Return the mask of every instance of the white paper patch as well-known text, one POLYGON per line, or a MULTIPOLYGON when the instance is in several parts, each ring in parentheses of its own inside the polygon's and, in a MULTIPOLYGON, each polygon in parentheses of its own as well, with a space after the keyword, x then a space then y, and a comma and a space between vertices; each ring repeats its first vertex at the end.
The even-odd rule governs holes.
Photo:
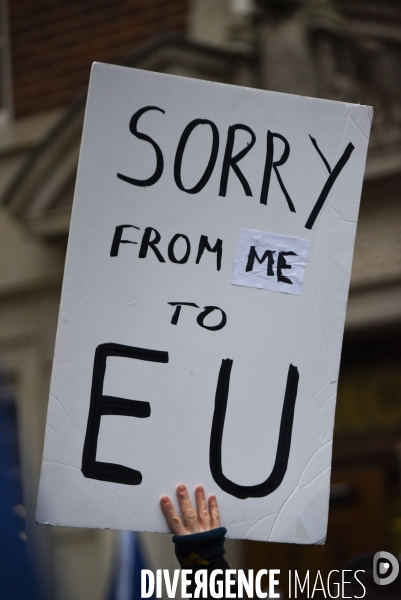
POLYGON ((291 237, 250 229, 241 229, 232 279, 232 284, 265 289, 299 295, 301 292, 303 281, 309 242, 308 240, 291 237))

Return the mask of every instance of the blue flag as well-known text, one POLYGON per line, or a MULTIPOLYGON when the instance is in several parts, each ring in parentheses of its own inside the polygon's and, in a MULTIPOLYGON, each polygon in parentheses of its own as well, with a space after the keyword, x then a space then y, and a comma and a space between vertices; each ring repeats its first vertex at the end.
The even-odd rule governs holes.
POLYGON ((138 533, 127 531, 122 531, 119 535, 119 543, 118 554, 112 578, 112 585, 109 600, 137 600, 141 599, 141 570, 147 568, 146 562, 138 533))
POLYGON ((0 596, 1 600, 40 600, 39 590, 33 569, 29 558, 26 540, 24 513, 20 472, 18 445, 16 409, 15 403, 5 391, 0 381, 0 596))

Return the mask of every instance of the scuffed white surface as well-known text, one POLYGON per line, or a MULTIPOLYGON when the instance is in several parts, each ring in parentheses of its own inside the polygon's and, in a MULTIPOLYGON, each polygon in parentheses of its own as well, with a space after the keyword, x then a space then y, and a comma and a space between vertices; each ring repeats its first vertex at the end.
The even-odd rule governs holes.
POLYGON ((278 235, 272 233, 255 230, 241 229, 231 284, 240 285, 299 295, 301 292, 309 242, 308 240, 278 235), (261 263, 255 258, 252 270, 247 272, 248 257, 253 246, 261 261, 266 251, 272 251, 272 259, 271 274, 268 273, 268 257, 261 263), (296 256, 285 255, 285 267, 281 274, 291 282, 280 281, 278 275, 279 252, 287 253, 292 251, 296 256))
MULTIPOLYGON (((95 63, 91 79, 69 241, 52 378, 37 514, 38 522, 64 525, 168 532, 159 507, 160 495, 175 496, 176 485, 185 482, 191 491, 199 484, 218 497, 221 515, 231 537, 299 543, 323 543, 326 534, 333 425, 341 347, 357 217, 371 118, 371 108, 197 81, 95 63), (101 417, 97 459, 138 468, 144 476, 141 486, 129 486, 86 479, 80 471, 89 405, 95 347, 106 341, 169 352, 168 365, 125 359, 108 359, 103 393, 151 403, 151 418, 140 419, 111 416, 101 417), (219 368, 225 357, 234 360, 222 448, 224 475, 242 485, 253 485, 266 479, 274 464, 288 365, 296 365, 300 375, 288 469, 279 488, 267 497, 240 500, 222 491, 215 483, 209 469, 209 442, 219 368), (301 295, 276 293, 230 284, 240 229, 257 230, 309 241, 309 247, 301 295), (198 195, 186 194, 176 187, 173 176, 175 150, 184 127, 198 117, 216 122, 221 136, 217 164, 207 185, 198 195), (218 195, 227 129, 235 123, 246 123, 258 136, 254 147, 239 164, 250 185, 253 196, 247 198, 237 177, 230 171, 226 198, 218 195), (271 179, 267 206, 259 203, 268 129, 286 136, 291 146, 290 159, 278 169, 297 210, 291 214, 274 172, 271 179), (166 113, 154 112, 141 116, 139 129, 158 141, 164 156, 164 174, 155 186, 139 188, 118 180, 116 172, 142 178, 152 175, 156 160, 152 146, 132 136, 127 126, 133 113, 143 106, 160 106, 166 113), (332 169, 350 141, 356 149, 335 183, 311 231, 304 228, 307 219, 329 175, 326 167, 308 137, 314 137, 332 169), (199 311, 208 305, 220 306, 227 314, 227 325, 217 333, 200 328, 195 319, 199 311), (137 259, 143 228, 150 226, 161 232, 160 250, 167 261, 160 264, 150 250, 147 259, 137 259), (167 258, 167 245, 175 233, 187 234, 193 248, 187 264, 171 264, 167 258), (223 240, 222 271, 216 271, 216 256, 206 251, 197 266, 195 260, 200 235, 223 240), (141 230, 128 230, 124 237, 139 244, 121 244, 118 257, 109 257, 115 226, 130 223, 141 230), (173 301, 195 302, 201 309, 183 308, 177 326, 171 324, 173 301)), ((188 187, 200 178, 210 152, 210 128, 198 127, 183 160, 183 183, 188 187)), ((237 152, 249 141, 249 134, 240 131, 233 150, 237 152)), ((281 157, 282 147, 277 141, 277 154, 281 157)))

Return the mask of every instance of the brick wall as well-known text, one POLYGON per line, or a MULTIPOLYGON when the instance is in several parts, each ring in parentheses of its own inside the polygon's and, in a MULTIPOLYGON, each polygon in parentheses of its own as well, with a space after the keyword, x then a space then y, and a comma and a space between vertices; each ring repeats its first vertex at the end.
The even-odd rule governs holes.
POLYGON ((189 0, 8 0, 14 105, 14 110, 17 117, 58 108, 67 105, 87 86, 91 64, 94 60, 113 63, 119 63, 138 46, 159 32, 166 31, 185 33, 189 0))

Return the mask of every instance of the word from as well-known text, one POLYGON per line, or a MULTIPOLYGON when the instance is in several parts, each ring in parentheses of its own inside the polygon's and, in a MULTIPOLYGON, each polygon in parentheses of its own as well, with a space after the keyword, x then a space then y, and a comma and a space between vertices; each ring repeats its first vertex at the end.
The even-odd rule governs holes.
MULTIPOLYGON (((218 128, 213 121, 206 119, 195 119, 186 126, 179 140, 175 155, 174 166, 174 179, 177 186, 180 190, 189 194, 197 194, 206 186, 214 170, 219 152, 220 136, 218 128), (182 166, 185 149, 192 132, 199 126, 209 125, 212 135, 212 141, 209 159, 203 174, 197 183, 190 188, 186 188, 182 181, 182 166)), ((231 169, 240 182, 246 196, 253 196, 250 185, 240 168, 238 164, 251 150, 254 146, 256 141, 256 135, 251 128, 244 124, 235 124, 228 127, 227 137, 220 180, 219 196, 226 197, 229 174, 231 169), (235 137, 237 130, 248 132, 250 140, 245 147, 233 156, 235 137)), ((290 154, 290 145, 287 139, 282 135, 268 130, 267 135, 265 163, 260 192, 260 203, 266 205, 273 171, 291 212, 297 212, 278 169, 287 162, 290 154), (279 159, 274 160, 275 148, 275 138, 285 146, 279 159)), ((156 111, 165 114, 164 109, 154 106, 146 106, 134 113, 129 122, 129 131, 137 138, 152 145, 156 156, 156 165, 154 173, 148 179, 137 179, 117 172, 118 178, 132 185, 144 187, 154 185, 162 176, 164 168, 164 158, 160 146, 148 135, 138 131, 138 121, 143 114, 149 111, 156 111)), ((314 147, 322 159, 329 174, 305 225, 306 229, 311 229, 329 194, 336 180, 349 159, 354 149, 354 145, 350 142, 332 170, 314 138, 309 136, 314 147)))
MULTIPOLYGON (((150 417, 151 408, 148 402, 103 395, 103 386, 106 370, 107 357, 112 356, 162 363, 169 363, 168 352, 139 348, 111 343, 107 343, 98 346, 95 352, 89 412, 83 452, 81 471, 85 477, 128 485, 139 485, 142 481, 142 474, 135 469, 111 463, 97 462, 96 457, 98 437, 102 415, 118 415, 141 418, 150 417)), ((212 476, 221 489, 238 498, 257 497, 267 496, 280 486, 286 472, 291 444, 292 430, 299 377, 297 368, 291 364, 289 368, 280 427, 276 457, 272 472, 262 484, 251 486, 244 486, 236 484, 225 477, 222 471, 221 452, 222 440, 229 390, 230 376, 233 360, 223 358, 217 384, 210 442, 209 460, 212 476)))
POLYGON ((301 594, 300 598, 314 598, 316 593, 318 598, 322 597, 321 592, 323 592, 324 598, 364 598, 366 593, 366 588, 358 578, 357 574, 364 571, 360 569, 355 571, 349 570, 330 570, 325 583, 319 570, 314 579, 308 570, 302 583, 297 571, 289 571, 288 587, 289 591, 288 598, 298 598, 298 590, 301 594), (356 585, 360 585, 362 589, 358 590, 362 595, 348 595, 352 591, 349 587, 351 583, 353 591, 356 585), (351 580, 354 578, 356 583, 351 580))
MULTIPOLYGON (((214 306, 205 306, 203 311, 198 315, 197 320, 198 325, 211 331, 216 331, 222 329, 226 325, 227 321, 227 317, 225 312, 221 308, 214 306), (205 325, 204 322, 207 316, 215 310, 220 311, 222 316, 220 323, 216 325, 212 326, 205 325)), ((199 308, 197 304, 189 302, 169 302, 168 304, 176 307, 173 316, 171 320, 171 324, 177 325, 179 318, 182 306, 187 306, 199 308)))
MULTIPOLYGON (((256 251, 255 246, 251 246, 246 267, 246 272, 253 271, 255 258, 260 265, 267 259, 267 276, 274 276, 273 268, 274 262, 273 254, 277 251, 270 250, 266 250, 261 258, 258 255, 256 251)), ((295 252, 290 251, 286 252, 278 252, 277 269, 277 281, 292 285, 293 283, 290 279, 282 274, 282 269, 291 269, 291 265, 288 265, 285 259, 285 256, 297 256, 295 252)))
POLYGON ((150 570, 141 568, 141 598, 151 598, 155 592, 156 598, 162 598, 162 585, 163 581, 168 598, 176 598, 178 583, 181 575, 181 598, 188 598, 243 598, 245 593, 248 598, 263 598, 281 598, 280 593, 276 588, 280 584, 276 576, 280 574, 280 569, 260 569, 254 577, 253 569, 248 570, 247 576, 243 569, 228 569, 224 571, 220 569, 215 569, 209 575, 206 569, 196 570, 194 576, 195 589, 193 595, 186 590, 191 583, 189 578, 192 574, 192 569, 175 569, 172 581, 168 570, 156 569, 156 575, 150 570), (268 593, 261 590, 266 588, 266 584, 262 580, 263 576, 268 576, 268 593))
MULTIPOLYGON (((189 239, 186 235, 177 233, 173 236, 168 245, 167 254, 170 261, 177 264, 184 264, 188 261, 191 251, 191 244, 189 239), (185 244, 185 251, 182 257, 177 259, 175 245, 181 238, 185 244)), ((161 235, 157 230, 151 227, 146 227, 143 234, 138 255, 141 258, 146 258, 149 248, 153 251, 159 262, 165 263, 166 261, 157 246, 161 240, 161 235)), ((198 250, 196 258, 196 264, 199 264, 205 250, 209 252, 216 253, 216 265, 218 272, 221 268, 223 245, 222 240, 218 238, 213 248, 209 243, 208 236, 201 235, 198 246, 198 250)), ((121 244, 133 244, 137 246, 138 242, 130 240, 122 239, 124 229, 129 228, 140 230, 140 228, 133 225, 120 225, 116 226, 114 235, 110 251, 110 256, 114 257, 118 256, 119 250, 121 244)))

